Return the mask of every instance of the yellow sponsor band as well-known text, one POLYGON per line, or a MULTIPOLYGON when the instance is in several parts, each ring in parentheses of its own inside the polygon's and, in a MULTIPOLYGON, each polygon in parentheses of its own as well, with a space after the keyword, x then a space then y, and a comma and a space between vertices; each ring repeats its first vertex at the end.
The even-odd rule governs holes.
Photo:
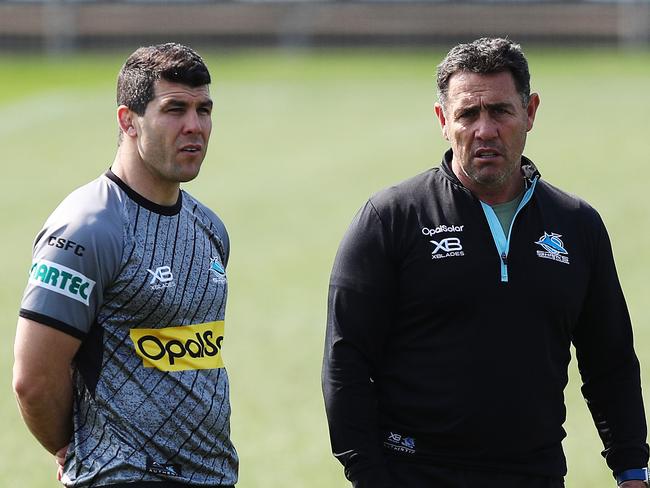
POLYGON ((135 328, 130 330, 130 336, 137 354, 143 361, 143 366, 147 368, 154 368, 164 371, 177 371, 220 368, 224 367, 221 351, 224 334, 224 320, 200 324, 156 329, 135 328))

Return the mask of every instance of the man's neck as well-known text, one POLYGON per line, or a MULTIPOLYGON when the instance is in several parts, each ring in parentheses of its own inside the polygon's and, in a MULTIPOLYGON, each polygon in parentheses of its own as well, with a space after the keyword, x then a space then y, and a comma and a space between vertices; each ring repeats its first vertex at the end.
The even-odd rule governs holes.
POLYGON ((177 202, 180 189, 180 184, 163 180, 150 172, 140 158, 130 157, 127 151, 120 147, 117 153, 111 169, 113 173, 128 185, 132 189, 137 193, 156 204, 163 206, 172 206, 177 202))
POLYGON ((468 188, 478 199, 489 205, 496 205, 512 201, 513 200, 522 193, 525 187, 523 175, 501 188, 487 188, 480 186, 477 188, 468 188))

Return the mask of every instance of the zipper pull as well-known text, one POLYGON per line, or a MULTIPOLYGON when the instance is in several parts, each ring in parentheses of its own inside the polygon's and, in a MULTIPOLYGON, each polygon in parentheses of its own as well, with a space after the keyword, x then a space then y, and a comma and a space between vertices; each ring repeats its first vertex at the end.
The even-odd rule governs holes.
POLYGON ((507 259, 508 261, 507 253, 503 252, 500 257, 502 262, 501 267, 501 282, 508 282, 508 266, 507 259))

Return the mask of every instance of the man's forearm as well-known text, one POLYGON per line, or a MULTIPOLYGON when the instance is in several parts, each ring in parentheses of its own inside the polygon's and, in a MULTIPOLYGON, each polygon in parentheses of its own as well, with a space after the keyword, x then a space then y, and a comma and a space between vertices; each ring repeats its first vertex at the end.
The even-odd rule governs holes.
POLYGON ((28 428, 42 445, 53 454, 69 443, 72 431, 72 414, 73 392, 71 372, 71 363, 80 345, 80 340, 47 326, 21 317, 18 321, 14 349, 13 387, 21 414, 28 428))
POLYGON ((27 426, 35 437, 50 453, 54 454, 69 443, 72 432, 72 386, 71 381, 68 376, 66 382, 64 378, 55 385, 45 385, 46 381, 36 381, 29 385, 14 384, 17 401, 20 412, 27 426))

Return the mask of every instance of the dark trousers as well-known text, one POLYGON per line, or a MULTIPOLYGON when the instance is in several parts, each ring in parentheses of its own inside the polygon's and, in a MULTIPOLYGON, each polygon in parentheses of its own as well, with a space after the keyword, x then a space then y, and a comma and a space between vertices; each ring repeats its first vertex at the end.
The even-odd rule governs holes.
POLYGON ((389 462, 388 466, 395 488, 564 488, 564 478, 554 478, 515 474, 510 474, 437 467, 424 464, 389 462))

